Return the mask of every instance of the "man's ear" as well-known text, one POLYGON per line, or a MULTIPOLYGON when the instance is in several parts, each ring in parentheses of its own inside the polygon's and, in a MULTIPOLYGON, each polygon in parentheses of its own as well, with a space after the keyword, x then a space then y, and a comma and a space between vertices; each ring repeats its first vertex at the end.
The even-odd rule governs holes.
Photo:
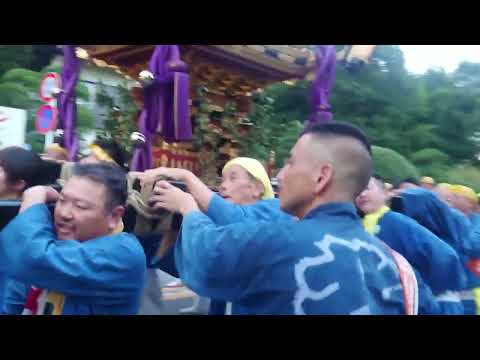
POLYGON ((325 191, 333 180, 334 173, 334 169, 332 164, 331 163, 327 163, 322 165, 321 165, 315 175, 316 177, 315 182, 316 180, 315 189, 315 194, 319 194, 325 191))
POLYGON ((262 183, 258 181, 255 181, 255 188, 254 195, 257 199, 261 200, 265 191, 264 187, 262 183))
POLYGON ((110 215, 108 219, 108 226, 111 231, 113 231, 118 225, 122 218, 125 211, 125 207, 120 205, 114 208, 110 213, 110 215))

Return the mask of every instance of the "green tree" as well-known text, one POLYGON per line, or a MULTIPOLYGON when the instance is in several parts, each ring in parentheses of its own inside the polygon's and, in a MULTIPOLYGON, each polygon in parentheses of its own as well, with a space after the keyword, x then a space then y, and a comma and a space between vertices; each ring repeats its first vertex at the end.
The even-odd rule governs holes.
POLYGON ((254 158, 264 162, 268 160, 270 151, 273 150, 272 140, 274 140, 272 133, 278 124, 275 123, 273 113, 274 105, 274 100, 265 94, 263 93, 256 93, 253 98, 253 107, 248 119, 252 124, 247 136, 244 136, 237 138, 240 142, 240 152, 242 156, 246 156, 254 158))
MULTIPOLYGON (((52 69, 46 71, 38 72, 22 68, 16 68, 6 71, 0 78, 0 106, 10 107, 23 109, 27 111, 27 142, 32 145, 33 149, 41 151, 40 147, 44 140, 42 135, 37 136, 33 136, 31 132, 35 132, 35 121, 38 108, 42 105, 42 101, 39 99, 38 90, 42 77, 52 69)), ((77 130, 79 135, 94 128, 95 125, 94 116, 91 110, 86 105, 77 105, 77 130)), ((89 96, 87 87, 83 83, 78 83, 76 90, 78 98, 87 101, 89 96)))
POLYGON ((34 57, 32 45, 0 45, 0 75, 13 68, 25 68, 29 67, 32 62, 34 57))
MULTIPOLYGON (((446 155, 446 160, 439 163, 437 157, 431 158, 432 166, 431 170, 424 162, 420 167, 422 171, 431 171, 440 174, 442 169, 458 164, 466 165, 478 163, 477 156, 480 152, 480 99, 478 92, 480 81, 480 64, 470 63, 462 63, 452 75, 441 69, 432 69, 421 75, 410 74, 405 68, 403 54, 398 46, 386 45, 377 47, 371 63, 358 72, 350 73, 341 66, 337 66, 336 82, 330 98, 335 120, 350 122, 362 128, 375 145, 392 149, 409 159, 418 161, 415 154, 424 149, 436 149, 446 155)), ((280 83, 270 87, 265 92, 274 99, 274 120, 286 124, 293 121, 303 122, 309 115, 310 111, 308 100, 311 83, 307 81, 298 81, 293 86, 280 83)), ((423 154, 435 156, 439 154, 427 152, 423 154)))
POLYGON ((412 154, 410 158, 411 158, 412 162, 417 168, 422 176, 430 176, 436 179, 437 182, 442 182, 447 180, 446 175, 449 169, 449 164, 450 160, 447 154, 437 149, 433 148, 426 148, 418 151, 412 154))
POLYGON ((480 192, 480 171, 478 168, 468 165, 464 166, 457 166, 450 169, 446 175, 446 181, 452 184, 457 184, 464 185, 470 187, 476 191, 476 192, 480 192))
POLYGON ((377 146, 372 146, 372 155, 375 169, 374 173, 385 179, 385 180, 394 184, 399 182, 407 178, 419 179, 419 174, 414 165, 403 156, 395 151, 394 150, 377 146))
POLYGON ((116 96, 109 95, 104 84, 100 83, 98 86, 96 96, 96 102, 99 107, 103 108, 106 114, 102 122, 102 127, 96 129, 96 133, 101 136, 108 137, 112 137, 116 142, 122 146, 127 153, 131 153, 133 149, 133 144, 131 141, 131 134, 137 130, 137 118, 139 114, 139 110, 135 103, 133 98, 126 85, 120 85, 116 87, 116 96))

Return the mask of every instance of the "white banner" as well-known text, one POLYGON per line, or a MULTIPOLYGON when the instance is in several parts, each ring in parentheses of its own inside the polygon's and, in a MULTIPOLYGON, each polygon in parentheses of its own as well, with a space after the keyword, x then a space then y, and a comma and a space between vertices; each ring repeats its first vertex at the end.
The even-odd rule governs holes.
POLYGON ((25 110, 0 106, 0 149, 9 146, 23 146, 25 143, 25 139, 27 120, 27 111, 25 110))

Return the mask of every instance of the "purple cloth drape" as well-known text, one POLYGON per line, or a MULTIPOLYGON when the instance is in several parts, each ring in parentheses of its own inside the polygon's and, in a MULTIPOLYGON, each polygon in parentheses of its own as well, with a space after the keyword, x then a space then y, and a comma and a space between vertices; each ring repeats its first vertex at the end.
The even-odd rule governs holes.
POLYGON ((131 170, 142 171, 153 167, 152 148, 155 133, 160 132, 164 140, 169 143, 179 141, 187 141, 192 139, 192 131, 189 110, 189 77, 186 71, 186 64, 181 61, 178 45, 157 45, 149 64, 149 70, 154 76, 154 83, 144 89, 144 106, 139 119, 139 130, 145 135, 145 143, 143 147, 136 149, 132 159, 131 170))
POLYGON ((329 97, 335 81, 336 73, 336 50, 335 45, 319 45, 315 51, 316 63, 316 77, 312 84, 311 93, 313 110, 307 124, 324 123, 333 121, 333 115, 331 111, 331 106, 329 102, 329 97))
POLYGON ((59 95, 58 99, 59 121, 60 128, 64 130, 63 141, 63 145, 68 152, 70 161, 75 161, 76 159, 79 146, 78 138, 75 133, 77 112, 75 87, 77 83, 80 71, 80 62, 76 55, 76 47, 72 45, 63 45, 64 60, 63 67, 61 74, 62 84, 63 91, 59 95))

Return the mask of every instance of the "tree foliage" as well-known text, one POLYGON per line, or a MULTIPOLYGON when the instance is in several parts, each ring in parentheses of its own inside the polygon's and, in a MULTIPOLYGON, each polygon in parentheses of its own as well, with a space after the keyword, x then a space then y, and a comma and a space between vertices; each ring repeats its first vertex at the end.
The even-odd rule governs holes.
POLYGON ((116 94, 109 94, 104 84, 100 83, 97 90, 96 97, 96 102, 100 108, 102 108, 105 113, 102 123, 102 127, 96 129, 96 134, 102 137, 113 138, 128 153, 133 152, 133 144, 131 140, 131 134, 137 130, 137 119, 139 115, 139 111, 130 92, 126 86, 119 85, 115 88, 116 94))
POLYGON ((372 146, 372 155, 374 163, 374 170, 375 174, 380 176, 387 181, 395 184, 407 178, 419 179, 419 173, 414 165, 402 155, 391 149, 377 146, 372 146))
MULTIPOLYGON (((447 170, 460 165, 478 164, 477 156, 480 152, 480 64, 463 62, 454 73, 447 73, 441 69, 432 69, 421 75, 410 74, 405 68, 403 54, 398 46, 386 45, 377 47, 371 62, 359 72, 351 73, 341 66, 337 66, 336 82, 330 98, 335 120, 355 124, 364 130, 374 145, 394 150, 409 160, 417 167, 421 175, 428 175, 445 179, 447 170)), ((292 128, 293 124, 304 121, 310 114, 309 97, 310 83, 306 81, 298 81, 294 86, 281 83, 275 84, 266 90, 266 94, 275 100, 269 128, 292 128)))
MULTIPOLYGON (((34 136, 32 134, 35 130, 35 123, 37 111, 42 104, 38 94, 41 79, 46 73, 53 70, 58 72, 62 69, 47 68, 39 72, 23 68, 12 68, 5 72, 0 77, 0 106, 11 107, 27 110, 27 141, 35 151, 40 151, 44 140, 42 135, 34 136)), ((84 132, 93 129, 95 125, 94 113, 85 105, 77 105, 77 130, 80 135, 84 132)), ((78 83, 76 88, 77 98, 87 101, 89 100, 89 95, 87 87, 83 83, 78 83)))
POLYGON ((477 192, 480 192, 480 172, 478 168, 470 165, 465 166, 457 166, 449 170, 446 175, 445 181, 446 181, 452 184, 459 184, 471 187, 473 189, 477 192))

